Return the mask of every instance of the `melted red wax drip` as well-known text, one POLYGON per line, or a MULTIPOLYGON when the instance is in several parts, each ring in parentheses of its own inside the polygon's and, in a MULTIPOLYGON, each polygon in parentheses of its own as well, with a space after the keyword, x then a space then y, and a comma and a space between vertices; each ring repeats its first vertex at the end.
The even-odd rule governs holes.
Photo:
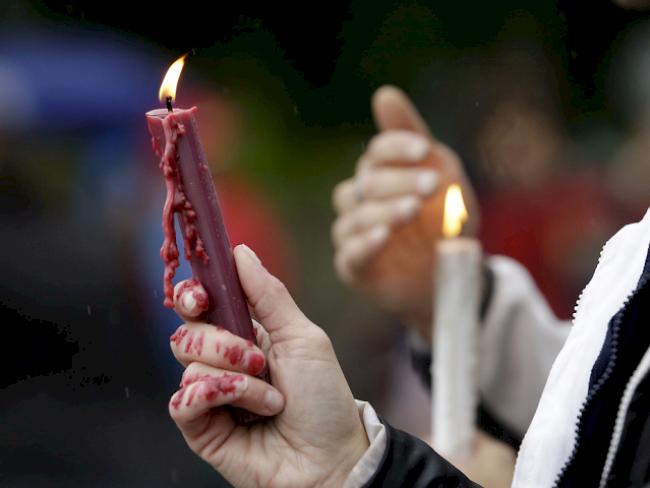
MULTIPOLYGON (((246 358, 246 362, 245 366, 248 372, 254 375, 259 374, 264 368, 266 361, 264 355, 253 350, 254 345, 251 341, 247 341, 247 345, 251 350, 247 349, 245 350, 236 345, 232 346, 227 346, 224 351, 224 357, 233 365, 239 364, 243 365, 244 356, 246 358)), ((217 342, 216 349, 218 354, 220 350, 220 346, 217 342)))
POLYGON ((190 332, 188 336, 187 340, 185 344, 185 348, 184 351, 185 353, 189 353, 192 347, 193 342, 194 338, 194 333, 192 332, 190 332))
POLYGON ((176 269, 179 265, 179 253, 176 238, 174 223, 174 214, 179 213, 184 225, 184 240, 185 258, 189 260, 193 253, 205 263, 209 261, 203 242, 198 232, 196 221, 197 215, 191 203, 186 196, 181 183, 178 168, 178 140, 185 132, 183 125, 178 123, 174 114, 169 114, 162 122, 165 134, 166 143, 164 148, 161 152, 155 138, 151 138, 155 153, 160 157, 159 165, 164 175, 167 193, 162 216, 162 224, 164 235, 164 239, 160 254, 165 264, 164 277, 164 305, 173 309, 173 286, 172 282, 176 269))
POLYGON ((190 406, 197 395, 207 401, 212 401, 220 395, 234 393, 237 389, 237 383, 244 381, 244 375, 232 375, 224 372, 223 376, 215 377, 208 375, 193 375, 183 379, 182 386, 179 390, 172 398, 170 404, 174 409, 178 409, 182 402, 186 392, 188 392, 187 399, 185 405, 190 406), (197 381, 202 383, 196 386, 197 381))
POLYGON ((200 357, 202 353, 205 332, 201 331, 195 343, 194 344, 194 349, 198 357, 199 356, 200 357))
POLYGON ((249 355, 247 367, 250 374, 255 375, 261 373, 264 368, 265 364, 265 359, 263 355, 259 353, 254 353, 249 355))
POLYGON ((205 333, 203 330, 199 334, 195 342, 194 337, 194 332, 190 332, 185 328, 181 325, 170 338, 170 342, 174 343, 177 347, 180 346, 186 336, 187 336, 187 341, 186 341, 184 350, 187 354, 193 350, 199 356, 201 356, 203 348, 205 333))
POLYGON ((187 334, 188 330, 181 326, 175 332, 170 338, 170 342, 172 342, 176 344, 176 346, 180 346, 184 338, 187 334))
POLYGON ((224 355, 230 362, 232 366, 241 362, 243 356, 243 352, 240 347, 235 345, 236 346, 227 346, 225 349, 224 355))
POLYGON ((240 375, 232 375, 224 374, 224 376, 217 378, 210 378, 205 381, 205 396, 206 400, 211 401, 221 394, 229 394, 235 392, 237 388, 236 382, 244 382, 244 376, 240 375))

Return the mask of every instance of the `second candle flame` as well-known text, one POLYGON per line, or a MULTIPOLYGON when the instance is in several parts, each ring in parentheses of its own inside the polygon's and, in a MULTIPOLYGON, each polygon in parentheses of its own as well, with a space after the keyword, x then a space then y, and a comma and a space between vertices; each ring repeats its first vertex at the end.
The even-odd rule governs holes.
POLYGON ((455 237, 459 235, 462 229, 462 225, 468 219, 468 214, 459 184, 453 184, 448 187, 447 192, 445 197, 444 208, 443 226, 442 231, 444 237, 455 237))
POLYGON ((176 96, 176 92, 178 81, 185 63, 186 54, 176 60, 169 68, 164 77, 159 90, 159 99, 162 103, 170 96, 173 102, 176 96))

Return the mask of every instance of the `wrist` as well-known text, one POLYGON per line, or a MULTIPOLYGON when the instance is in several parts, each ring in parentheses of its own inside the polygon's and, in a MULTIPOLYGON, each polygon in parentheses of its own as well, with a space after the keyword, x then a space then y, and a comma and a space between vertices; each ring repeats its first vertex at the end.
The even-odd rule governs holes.
POLYGON ((370 446, 370 443, 364 427, 360 422, 359 427, 357 431, 346 447, 340 451, 340 455, 339 462, 336 463, 334 471, 319 486, 323 488, 341 488, 345 483, 353 469, 363 456, 370 446))

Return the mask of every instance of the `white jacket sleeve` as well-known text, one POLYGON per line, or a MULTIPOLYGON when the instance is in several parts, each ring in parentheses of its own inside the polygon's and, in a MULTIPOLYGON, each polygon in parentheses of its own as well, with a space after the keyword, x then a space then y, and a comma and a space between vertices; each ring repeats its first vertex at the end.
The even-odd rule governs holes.
POLYGON ((500 422, 523 436, 531 421, 553 362, 565 341, 570 329, 569 323, 556 318, 525 268, 511 258, 494 256, 487 259, 487 263, 494 275, 493 289, 479 340, 478 383, 483 403, 500 422))

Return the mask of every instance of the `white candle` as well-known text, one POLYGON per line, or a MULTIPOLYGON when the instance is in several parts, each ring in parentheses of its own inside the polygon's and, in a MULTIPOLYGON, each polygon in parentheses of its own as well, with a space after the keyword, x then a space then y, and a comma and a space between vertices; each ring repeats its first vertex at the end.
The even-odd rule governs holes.
MULTIPOLYGON (((464 237, 447 237, 437 244, 437 268, 434 285, 435 290, 433 319, 432 372, 433 387, 432 398, 432 429, 433 447, 442 455, 454 461, 467 461, 471 455, 475 429, 477 400, 476 373, 480 292, 481 247, 476 239, 464 237)), ((453 184, 448 191, 445 203, 445 235, 452 236, 459 234, 466 213, 459 187, 453 184)))

